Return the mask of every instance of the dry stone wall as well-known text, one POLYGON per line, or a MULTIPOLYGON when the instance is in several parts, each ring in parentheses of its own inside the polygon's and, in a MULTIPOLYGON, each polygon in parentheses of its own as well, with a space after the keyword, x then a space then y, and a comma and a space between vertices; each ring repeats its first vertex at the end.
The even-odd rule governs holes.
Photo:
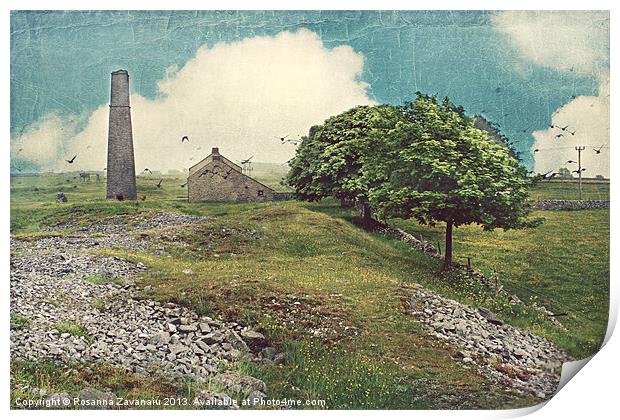
POLYGON ((538 200, 533 205, 534 210, 564 210, 568 211, 583 210, 606 209, 610 208, 610 200, 538 200))

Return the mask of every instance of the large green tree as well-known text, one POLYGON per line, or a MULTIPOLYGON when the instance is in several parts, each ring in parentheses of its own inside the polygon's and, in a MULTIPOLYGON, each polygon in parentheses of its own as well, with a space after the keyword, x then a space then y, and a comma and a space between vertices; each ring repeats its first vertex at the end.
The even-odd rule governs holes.
MULTIPOLYGON (((363 218, 366 223, 370 222, 371 213, 367 195, 369 186, 368 179, 361 177, 362 166, 368 159, 365 153, 373 153, 371 144, 376 138, 380 138, 395 125, 395 121, 402 117, 402 113, 395 107, 384 105, 380 106, 359 106, 326 120, 322 125, 312 127, 308 136, 303 138, 295 156, 290 163, 291 168, 287 177, 287 183, 295 189, 297 197, 309 201, 313 201, 332 196, 344 201, 356 201, 361 205, 363 218)), ((375 179, 373 183, 382 182, 375 179)))
POLYGON ((365 161, 361 176, 366 179, 385 179, 368 190, 369 203, 384 217, 416 218, 420 223, 433 225, 437 222, 446 222, 445 268, 452 266, 452 228, 467 224, 479 224, 484 230, 520 228, 534 225, 540 221, 527 218, 529 207, 527 203, 528 193, 532 180, 527 177, 527 172, 510 153, 508 148, 491 139, 486 131, 474 128, 474 120, 466 117, 462 108, 454 105, 448 100, 439 103, 436 98, 418 93, 417 99, 401 107, 405 120, 399 121, 387 135, 375 138, 374 149, 380 152, 375 158, 365 161))

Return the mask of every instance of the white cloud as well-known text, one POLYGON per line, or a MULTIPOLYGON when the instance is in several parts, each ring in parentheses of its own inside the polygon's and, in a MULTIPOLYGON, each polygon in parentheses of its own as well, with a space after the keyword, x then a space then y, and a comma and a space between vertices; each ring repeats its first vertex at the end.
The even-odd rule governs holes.
POLYGON ((538 65, 562 71, 572 71, 590 74, 597 78, 607 70, 609 57, 609 12, 605 11, 502 11, 493 15, 492 19, 495 29, 507 35, 511 41, 525 59, 538 65))
MULTIPOLYGON (((318 124, 328 117, 356 106, 374 103, 365 93, 369 85, 359 80, 364 64, 364 57, 348 46, 327 49, 316 33, 303 29, 296 32, 282 32, 273 37, 263 36, 245 39, 234 43, 219 43, 210 48, 205 45, 181 68, 172 65, 158 84, 160 94, 154 101, 135 94, 131 98, 131 105, 136 165, 138 172, 146 167, 159 170, 188 168, 209 153, 211 147, 219 146, 224 155, 234 159, 255 155, 254 161, 282 162, 294 155, 294 147, 289 144, 282 145, 275 137, 289 135, 293 138, 306 133, 311 125, 318 124), (185 134, 191 141, 181 144, 181 138, 185 134)), ((90 117, 84 129, 76 134, 66 128, 61 119, 53 116, 48 117, 11 143, 23 145, 24 154, 15 156, 36 160, 44 169, 63 170, 69 169, 63 157, 78 154, 76 169, 100 169, 105 167, 108 117, 108 105, 103 103, 90 117)))
POLYGON ((600 84, 598 96, 580 96, 560 108, 553 114, 551 123, 554 127, 532 133, 535 139, 532 149, 535 159, 534 171, 543 173, 563 167, 574 170, 578 167, 574 164, 567 164, 568 160, 577 161, 576 146, 585 146, 586 150, 582 152, 582 167, 586 168, 584 176, 592 177, 599 174, 609 178, 610 172, 609 125, 610 117, 609 84, 609 76, 605 76, 600 84), (596 153, 595 149, 599 149, 603 145, 600 153, 596 153), (569 127, 563 132, 559 127, 569 127), (562 137, 556 138, 561 133, 562 137), (574 131, 574 135, 569 133, 574 131), (536 149, 540 150, 534 153, 536 149))
POLYGON ((31 126, 20 136, 16 139, 11 141, 11 157, 23 160, 33 161, 43 165, 50 165, 55 164, 60 150, 63 148, 63 143, 67 137, 75 134, 75 125, 74 121, 68 120, 64 120, 56 114, 51 114, 31 126))
POLYGON ((524 61, 559 71, 567 72, 571 71, 591 76, 599 81, 599 96, 579 96, 553 112, 551 125, 555 127, 569 126, 567 130, 575 134, 555 128, 533 132, 535 141, 531 149, 535 160, 534 171, 543 173, 563 167, 574 169, 567 161, 577 159, 576 146, 586 146, 586 150, 582 153, 582 166, 586 168, 585 176, 603 175, 609 177, 609 50, 609 11, 502 11, 493 15, 492 21, 496 30, 507 35, 509 40, 517 49, 524 61), (598 155, 595 151, 600 146, 605 146, 598 155), (560 134, 564 135, 556 138, 560 134))

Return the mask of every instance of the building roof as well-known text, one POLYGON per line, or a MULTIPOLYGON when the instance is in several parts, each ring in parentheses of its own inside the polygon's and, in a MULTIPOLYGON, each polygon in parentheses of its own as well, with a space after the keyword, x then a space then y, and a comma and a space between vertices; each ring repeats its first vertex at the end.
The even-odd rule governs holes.
POLYGON ((189 168, 190 175, 199 167, 203 166, 207 163, 211 161, 213 156, 219 156, 228 164, 237 170, 237 171, 242 172, 242 168, 238 165, 220 154, 219 152, 219 148, 215 147, 212 149, 212 153, 207 156, 200 161, 189 168))
POLYGON ((236 164, 220 154, 218 147, 214 147, 211 154, 210 154, 199 162, 189 168, 188 179, 198 171, 199 167, 202 167, 212 161, 212 156, 217 156, 221 157, 222 161, 230 166, 242 175, 261 185, 267 189, 274 191, 273 189, 267 186, 261 182, 243 173, 241 166, 236 164))

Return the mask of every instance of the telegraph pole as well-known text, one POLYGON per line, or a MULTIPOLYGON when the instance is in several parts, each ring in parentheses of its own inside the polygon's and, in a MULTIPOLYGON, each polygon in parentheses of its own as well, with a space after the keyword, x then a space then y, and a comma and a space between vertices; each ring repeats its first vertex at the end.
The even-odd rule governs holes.
POLYGON ((582 200, 582 177, 581 156, 581 151, 585 150, 585 146, 578 146, 574 149, 578 151, 578 166, 579 186, 579 200, 582 200))

